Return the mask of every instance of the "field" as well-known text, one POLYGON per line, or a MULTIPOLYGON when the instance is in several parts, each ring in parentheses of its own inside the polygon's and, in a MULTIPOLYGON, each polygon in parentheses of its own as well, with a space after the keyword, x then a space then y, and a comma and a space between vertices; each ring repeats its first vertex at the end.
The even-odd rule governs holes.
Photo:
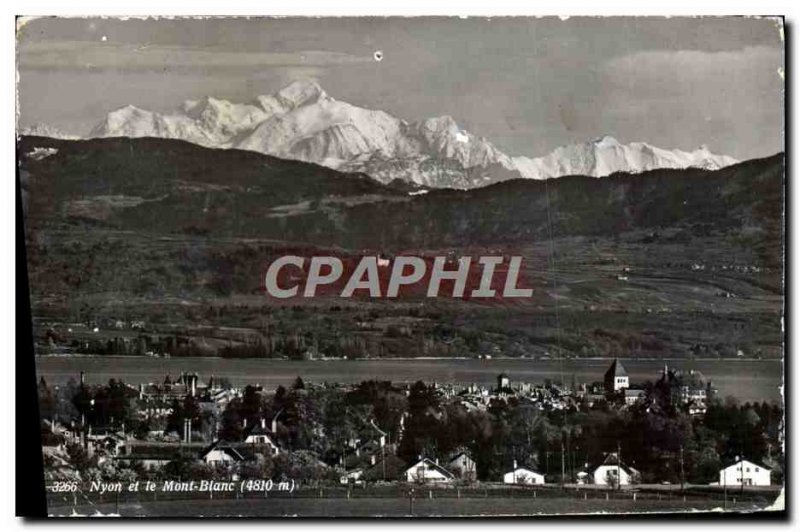
POLYGON ((50 515, 92 514, 118 514, 124 517, 177 517, 181 516, 212 517, 237 516, 268 517, 283 516, 306 517, 355 517, 378 516, 399 517, 496 516, 528 516, 566 514, 580 515, 584 514, 736 511, 741 512, 762 510, 771 504, 777 495, 777 490, 749 490, 742 496, 731 489, 726 498, 718 491, 690 491, 686 498, 669 490, 641 490, 616 492, 587 488, 562 491, 555 487, 532 489, 432 489, 416 486, 413 500, 406 495, 406 488, 388 487, 384 489, 353 490, 348 497, 343 488, 325 489, 321 496, 316 489, 292 495, 285 494, 244 498, 194 497, 187 500, 161 499, 143 495, 136 500, 123 496, 118 502, 113 495, 90 502, 77 500, 77 505, 65 504, 65 498, 51 499, 50 515))

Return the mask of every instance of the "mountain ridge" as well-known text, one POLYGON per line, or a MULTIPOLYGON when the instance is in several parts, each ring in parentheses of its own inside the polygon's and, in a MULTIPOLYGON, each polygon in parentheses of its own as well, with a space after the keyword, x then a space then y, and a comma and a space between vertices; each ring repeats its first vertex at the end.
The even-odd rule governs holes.
POLYGON ((139 139, 116 138, 70 141, 24 136, 19 145, 24 190, 39 191, 29 195, 29 220, 39 223, 91 223, 128 230, 174 233, 201 231, 220 236, 258 237, 332 244, 354 248, 381 246, 407 248, 499 242, 530 242, 556 235, 612 235, 631 230, 657 230, 677 224, 701 233, 712 226, 724 232, 747 230, 750 238, 780 235, 780 215, 767 206, 780 202, 784 154, 742 162, 720 170, 692 169, 657 169, 638 174, 619 172, 601 179, 576 175, 555 180, 549 187, 543 181, 515 178, 468 190, 444 189, 428 190, 404 186, 404 181, 381 184, 365 174, 346 174, 312 163, 282 159, 244 150, 209 149, 184 141, 153 138, 139 139), (53 152, 46 158, 35 157, 37 150, 53 152))
POLYGON ((513 178, 544 179, 578 174, 599 177, 620 171, 635 173, 658 168, 695 168, 718 169, 738 162, 731 157, 712 154, 705 146, 691 152, 658 148, 643 142, 622 144, 608 135, 586 143, 563 146, 541 157, 509 156, 485 139, 462 129, 451 116, 445 115, 409 122, 382 111, 362 108, 333 98, 314 80, 298 80, 271 95, 261 95, 247 103, 235 103, 211 97, 187 101, 173 114, 155 113, 129 105, 112 111, 92 129, 89 138, 108 137, 153 137, 183 140, 211 148, 237 148, 285 158, 315 163, 340 171, 365 173, 384 184, 399 178, 423 187, 470 189, 513 178))

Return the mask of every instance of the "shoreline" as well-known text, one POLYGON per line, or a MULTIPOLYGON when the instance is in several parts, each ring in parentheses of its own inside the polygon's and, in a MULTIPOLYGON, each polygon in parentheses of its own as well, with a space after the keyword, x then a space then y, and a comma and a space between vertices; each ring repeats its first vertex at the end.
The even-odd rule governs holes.
POLYGON ((778 362, 783 363, 785 359, 769 358, 736 357, 732 358, 712 358, 708 357, 698 358, 674 357, 595 357, 553 358, 535 358, 494 356, 490 359, 484 359, 472 357, 366 357, 354 359, 336 358, 291 359, 287 358, 201 356, 189 357, 155 357, 143 355, 113 355, 91 354, 34 354, 35 358, 75 359, 86 358, 128 359, 141 360, 202 360, 225 361, 240 361, 251 360, 304 363, 309 362, 356 362, 405 361, 478 361, 488 363, 496 361, 564 362, 581 361, 611 361, 615 360, 652 362, 658 361, 695 362, 778 362))

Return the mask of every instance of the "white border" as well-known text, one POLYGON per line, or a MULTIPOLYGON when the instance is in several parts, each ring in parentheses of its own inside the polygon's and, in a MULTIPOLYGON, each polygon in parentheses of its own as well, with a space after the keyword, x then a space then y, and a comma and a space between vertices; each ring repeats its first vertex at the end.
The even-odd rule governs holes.
MULTIPOLYGON (((401 2, 297 0, 278 2, 247 2, 243 0, 168 2, 161 0, 60 2, 56 1, 12 0, 3 3, 5 30, 2 36, 2 60, 7 82, 2 85, 2 122, 5 126, 0 152, 4 174, 0 196, 0 249, 13 250, 15 245, 15 155, 13 126, 15 122, 15 91, 11 81, 15 76, 15 45, 12 16, 17 14, 32 15, 220 15, 390 16, 449 15, 453 16, 550 15, 786 15, 789 24, 797 23, 799 2, 786 0, 763 0, 755 1, 729 0, 712 4, 689 0, 674 0, 659 3, 649 2, 576 1, 572 0, 529 2, 497 0, 447 2, 432 0, 405 0, 401 2)), ((0 370, 4 379, 5 400, 1 402, 4 436, 0 441, 0 456, 4 457, 0 479, 3 491, 1 500, 3 521, 14 529, 26 525, 22 520, 13 518, 15 497, 25 497, 24 493, 14 493, 14 444, 12 424, 14 419, 14 352, 15 324, 14 263, 10 252, 0 264, 0 302, 0 325, 8 352, 3 355, 0 370)), ((505 526, 547 528, 590 527, 594 529, 615 529, 621 526, 648 527, 680 527, 679 521, 645 523, 621 519, 613 522, 501 522, 505 526)), ((380 526, 426 528, 484 527, 495 525, 484 521, 440 522, 371 522, 331 522, 336 527, 371 527, 380 526)), ((236 525, 277 528, 298 527, 312 529, 324 525, 318 522, 295 523, 271 521, 259 523, 247 522, 236 525)), ((197 527, 200 523, 146 523, 149 528, 166 529, 197 527)), ((791 480, 797 481, 797 446, 790 439, 791 480)), ((791 382, 797 386, 800 361, 795 353, 786 353, 793 360, 791 382)), ((737 522, 704 522, 697 525, 714 529, 728 528, 737 522)), ((791 186, 792 206, 800 206, 800 187, 791 186)), ((797 249, 800 231, 793 223, 791 249, 797 249)), ((795 331, 800 320, 794 312, 786 326, 795 331)), ((795 514, 798 488, 794 486, 792 501, 787 501, 795 514)), ((793 52, 786 70, 791 74, 796 63, 793 52)), ((797 141, 794 135, 792 144, 786 152, 797 153, 797 141)), ((742 525, 750 527, 764 525, 742 520, 742 525)), ((60 523, 49 523, 35 526, 50 529, 60 523)), ((795 409, 790 406, 792 416, 789 424, 794 429, 795 409)), ((226 521, 217 523, 228 528, 233 523, 226 521)), ((791 273, 797 273, 796 264, 791 273)))

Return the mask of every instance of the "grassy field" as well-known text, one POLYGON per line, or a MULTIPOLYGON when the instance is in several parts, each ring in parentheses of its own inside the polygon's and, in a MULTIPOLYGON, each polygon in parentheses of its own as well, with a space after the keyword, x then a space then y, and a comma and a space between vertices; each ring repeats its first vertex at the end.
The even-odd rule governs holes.
POLYGON ((360 517, 377 516, 400 517, 465 516, 525 516, 567 514, 757 511, 768 507, 777 497, 778 487, 748 489, 743 493, 729 489, 726 498, 720 488, 704 486, 687 488, 685 495, 680 494, 677 486, 654 486, 614 492, 594 486, 573 486, 563 490, 556 486, 529 488, 509 488, 501 484, 489 484, 480 487, 434 488, 415 486, 413 501, 408 494, 409 486, 392 484, 349 490, 343 487, 308 488, 292 493, 249 494, 246 498, 235 494, 209 496, 201 493, 183 494, 115 494, 78 496, 51 494, 49 512, 53 515, 70 515, 117 514, 127 517, 157 516, 162 517, 196 516, 213 517, 236 516, 268 517, 285 516, 308 517, 360 517))
MULTIPOLYGON (((691 499, 686 502, 679 498, 655 500, 612 499, 607 501, 601 498, 585 500, 570 497, 566 498, 518 498, 508 499, 486 498, 465 498, 415 499, 412 504, 409 499, 387 498, 328 498, 316 499, 294 498, 208 500, 180 501, 146 501, 131 503, 50 507, 50 515, 70 515, 74 512, 85 515, 117 513, 124 517, 175 517, 190 516, 215 517, 238 516, 265 517, 289 516, 302 517, 358 517, 381 516, 393 517, 472 516, 523 516, 569 514, 690 512, 722 511, 722 502, 715 499, 691 499)), ((757 511, 765 506, 752 502, 728 502, 726 509, 730 511, 757 511)))

